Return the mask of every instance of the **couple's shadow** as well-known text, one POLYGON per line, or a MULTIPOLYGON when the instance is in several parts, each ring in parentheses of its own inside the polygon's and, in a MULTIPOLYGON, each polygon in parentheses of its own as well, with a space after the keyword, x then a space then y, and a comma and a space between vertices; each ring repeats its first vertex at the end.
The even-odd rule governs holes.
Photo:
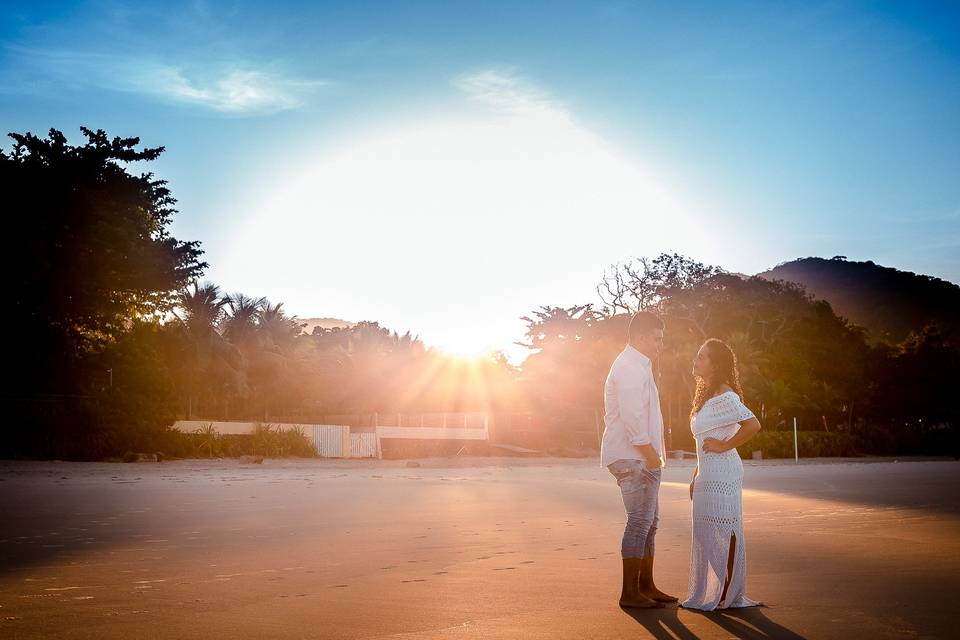
POLYGON ((805 640, 802 636, 769 619, 764 612, 765 607, 754 607, 704 612, 669 605, 662 609, 622 609, 658 640, 698 640, 716 636, 716 629, 707 630, 704 635, 699 635, 685 625, 679 618, 678 611, 683 611, 688 623, 696 620, 705 626, 717 625, 739 640, 805 640))

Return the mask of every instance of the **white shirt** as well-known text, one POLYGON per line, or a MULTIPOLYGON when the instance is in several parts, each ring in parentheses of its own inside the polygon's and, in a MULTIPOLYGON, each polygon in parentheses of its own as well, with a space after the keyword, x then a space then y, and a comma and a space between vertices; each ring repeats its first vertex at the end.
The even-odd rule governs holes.
POLYGON ((638 445, 650 444, 664 461, 663 422, 658 391, 654 378, 650 359, 628 344, 612 365, 607 377, 604 390, 605 410, 605 429, 602 440, 601 453, 601 462, 604 467, 620 459, 644 460, 638 445))

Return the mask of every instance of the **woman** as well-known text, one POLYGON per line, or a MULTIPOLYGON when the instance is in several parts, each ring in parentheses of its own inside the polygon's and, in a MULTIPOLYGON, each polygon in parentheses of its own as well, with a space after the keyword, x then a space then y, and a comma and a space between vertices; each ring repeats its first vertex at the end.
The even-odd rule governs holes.
POLYGON ((736 447, 746 442, 762 429, 754 415, 743 403, 735 355, 724 342, 710 338, 700 349, 694 363, 693 374, 698 381, 691 415, 691 428, 697 443, 698 464, 690 485, 690 496, 692 500, 693 530, 688 596, 681 607, 708 610, 754 606, 760 604, 745 596, 745 560, 741 500, 743 469, 736 447))

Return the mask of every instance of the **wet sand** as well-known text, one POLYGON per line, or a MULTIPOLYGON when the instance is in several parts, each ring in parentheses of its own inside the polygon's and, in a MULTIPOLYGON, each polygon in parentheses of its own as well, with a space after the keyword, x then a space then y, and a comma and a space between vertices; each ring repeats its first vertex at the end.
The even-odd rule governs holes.
MULTIPOLYGON (((709 615, 675 608, 629 613, 617 607, 620 565, 618 547, 624 519, 616 484, 595 460, 481 458, 423 461, 420 468, 406 468, 403 461, 267 461, 262 465, 242 465, 234 460, 125 464, 0 462, 0 638, 550 638, 956 638, 960 584, 960 463, 951 461, 789 464, 747 462, 744 499, 749 595, 767 604, 761 608, 709 615)), ((690 531, 687 486, 693 463, 672 461, 663 478, 656 572, 660 588, 680 596, 686 592, 690 531)))

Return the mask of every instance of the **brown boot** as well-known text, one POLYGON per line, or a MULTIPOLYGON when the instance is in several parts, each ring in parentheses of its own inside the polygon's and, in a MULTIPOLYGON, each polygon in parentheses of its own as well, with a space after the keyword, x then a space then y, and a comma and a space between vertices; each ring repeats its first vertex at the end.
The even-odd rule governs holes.
POLYGON ((639 578, 641 567, 642 559, 638 558, 623 558, 623 579, 622 590, 619 602, 620 606, 626 608, 662 608, 664 605, 641 593, 639 589, 639 578))
POLYGON ((665 593, 661 591, 654 585, 653 576, 653 563, 654 559, 652 556, 640 559, 640 566, 638 580, 639 592, 646 597, 660 603, 670 603, 677 602, 678 598, 665 593))

